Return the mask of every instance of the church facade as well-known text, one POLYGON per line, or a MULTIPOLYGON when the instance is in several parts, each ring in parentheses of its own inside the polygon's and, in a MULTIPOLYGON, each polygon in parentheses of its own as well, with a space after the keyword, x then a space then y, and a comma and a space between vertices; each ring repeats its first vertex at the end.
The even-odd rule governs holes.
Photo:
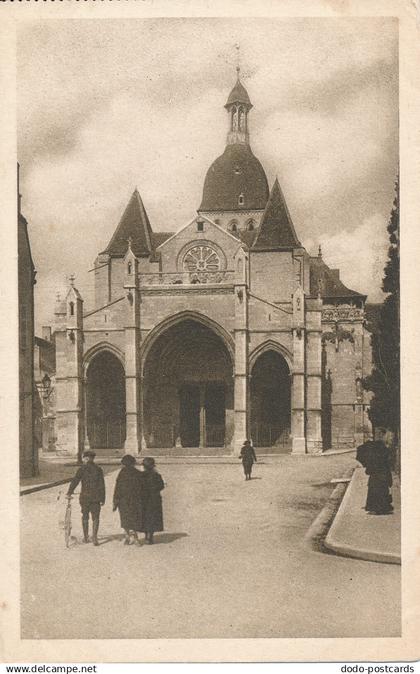
POLYGON ((204 183, 202 201, 193 219, 176 233, 154 232, 138 191, 134 192, 109 243, 94 261, 95 309, 85 313, 82 298, 72 281, 65 299, 57 301, 55 311, 57 452, 74 456, 87 447, 133 453, 150 452, 158 448, 181 453, 194 447, 209 454, 224 449, 236 453, 247 437, 258 447, 274 447, 300 454, 316 454, 333 447, 354 447, 369 431, 367 412, 369 400, 360 383, 371 367, 370 336, 365 327, 365 296, 348 288, 341 282, 338 270, 329 268, 320 254, 311 257, 300 242, 277 178, 270 191, 263 167, 250 148, 248 122, 252 104, 239 76, 225 106, 229 123, 226 149, 209 168, 204 183))

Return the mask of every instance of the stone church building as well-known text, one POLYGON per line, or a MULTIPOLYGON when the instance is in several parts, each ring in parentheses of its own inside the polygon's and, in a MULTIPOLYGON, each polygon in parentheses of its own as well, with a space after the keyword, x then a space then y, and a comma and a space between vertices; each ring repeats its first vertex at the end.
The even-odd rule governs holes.
POLYGON ((58 300, 55 309, 56 377, 56 429, 58 453, 76 455, 86 447, 135 453, 167 448, 169 454, 187 451, 236 453, 246 437, 257 447, 275 447, 298 454, 316 454, 332 447, 353 447, 370 431, 367 416, 368 398, 360 383, 371 367, 370 335, 365 328, 365 296, 346 287, 340 279, 339 270, 328 267, 320 254, 311 257, 301 244, 277 178, 270 190, 263 167, 251 150, 248 124, 252 103, 239 77, 225 104, 229 127, 225 151, 211 164, 204 181, 202 200, 194 218, 176 233, 154 232, 138 190, 133 194, 110 241, 94 262, 95 308, 85 313, 81 296, 72 281, 65 300, 58 300))

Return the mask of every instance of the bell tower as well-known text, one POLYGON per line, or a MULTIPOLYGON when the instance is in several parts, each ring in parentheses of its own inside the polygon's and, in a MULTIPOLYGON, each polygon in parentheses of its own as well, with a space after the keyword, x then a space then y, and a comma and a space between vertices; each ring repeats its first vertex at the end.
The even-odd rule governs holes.
POLYGON ((238 144, 249 144, 248 118, 248 114, 252 107, 253 107, 248 94, 245 88, 240 81, 240 69, 238 65, 236 69, 237 73, 237 81, 229 96, 225 107, 229 115, 229 131, 227 137, 227 145, 238 144))

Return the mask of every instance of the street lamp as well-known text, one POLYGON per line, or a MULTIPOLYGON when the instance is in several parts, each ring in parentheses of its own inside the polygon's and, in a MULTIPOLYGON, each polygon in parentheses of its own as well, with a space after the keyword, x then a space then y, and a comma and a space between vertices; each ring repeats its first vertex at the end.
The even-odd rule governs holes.
POLYGON ((52 391, 51 388, 51 379, 48 374, 49 373, 46 373, 43 378, 40 385, 38 385, 38 387, 44 399, 48 399, 52 391))

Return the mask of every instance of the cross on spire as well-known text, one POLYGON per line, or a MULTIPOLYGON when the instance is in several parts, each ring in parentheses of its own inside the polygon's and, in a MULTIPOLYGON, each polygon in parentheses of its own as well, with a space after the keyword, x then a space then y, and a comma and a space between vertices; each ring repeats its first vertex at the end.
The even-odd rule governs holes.
POLYGON ((131 236, 129 236, 127 240, 128 246, 128 247, 131 251, 132 246, 132 242, 133 240, 131 236))
POLYGON ((238 42, 235 46, 236 52, 236 58, 237 62, 236 69, 238 79, 239 79, 240 73, 240 46, 238 42))

